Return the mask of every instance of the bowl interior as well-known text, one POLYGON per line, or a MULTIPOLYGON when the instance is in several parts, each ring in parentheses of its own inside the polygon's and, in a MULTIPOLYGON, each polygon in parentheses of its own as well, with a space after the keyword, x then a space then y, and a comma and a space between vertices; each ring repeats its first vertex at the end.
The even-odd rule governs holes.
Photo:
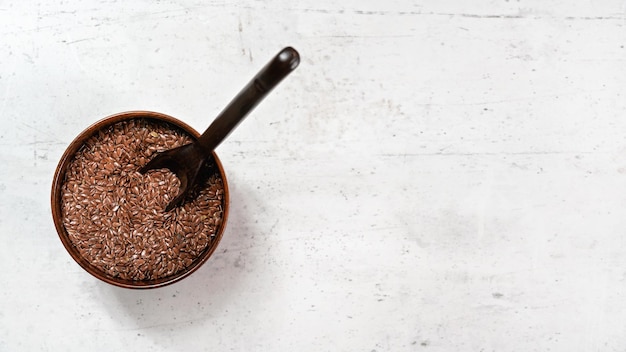
POLYGON ((52 185, 51 204, 54 223, 59 236, 65 248, 76 262, 88 272, 99 279, 117 286, 129 288, 154 288, 170 284, 180 280, 189 275, 205 263, 217 247, 222 236, 227 222, 229 203, 229 195, 226 177, 222 166, 216 154, 212 154, 222 181, 224 191, 222 221, 207 248, 185 269, 173 275, 153 280, 130 280, 112 276, 101 269, 93 265, 83 257, 72 243, 63 222, 62 209, 62 187, 67 170, 75 155, 87 140, 101 130, 115 123, 135 119, 146 119, 168 124, 185 132, 194 139, 199 138, 199 133, 186 124, 168 115, 147 111, 130 111, 109 116, 93 124, 76 137, 66 150, 57 166, 52 185))

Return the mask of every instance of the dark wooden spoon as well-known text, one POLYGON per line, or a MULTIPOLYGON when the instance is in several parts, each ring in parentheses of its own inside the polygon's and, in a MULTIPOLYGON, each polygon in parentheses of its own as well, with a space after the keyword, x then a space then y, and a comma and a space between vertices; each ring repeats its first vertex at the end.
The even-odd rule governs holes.
POLYGON ((283 79, 298 66, 300 61, 298 52, 290 46, 279 52, 240 92, 217 117, 200 137, 194 142, 180 147, 157 153, 139 172, 143 173, 155 169, 167 168, 177 175, 181 183, 178 195, 169 203, 165 210, 168 211, 183 203, 189 193, 201 179, 199 176, 210 157, 212 152, 236 127, 257 104, 283 79))

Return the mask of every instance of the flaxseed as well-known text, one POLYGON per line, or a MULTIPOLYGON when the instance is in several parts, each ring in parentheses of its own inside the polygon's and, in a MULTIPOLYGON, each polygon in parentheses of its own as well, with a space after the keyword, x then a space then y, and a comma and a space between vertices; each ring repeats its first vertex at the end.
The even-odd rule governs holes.
POLYGON ((207 249, 221 224, 223 213, 223 181, 217 173, 209 177, 206 184, 194 199, 168 212, 163 211, 170 201, 177 195, 180 183, 174 174, 166 169, 154 170, 142 175, 137 171, 149 161, 155 152, 169 149, 189 143, 193 139, 183 131, 171 125, 146 119, 133 119, 106 127, 87 140, 75 155, 66 172, 62 190, 62 211, 63 223, 71 242, 85 259, 111 277, 133 280, 152 280, 174 275, 186 269, 207 249))

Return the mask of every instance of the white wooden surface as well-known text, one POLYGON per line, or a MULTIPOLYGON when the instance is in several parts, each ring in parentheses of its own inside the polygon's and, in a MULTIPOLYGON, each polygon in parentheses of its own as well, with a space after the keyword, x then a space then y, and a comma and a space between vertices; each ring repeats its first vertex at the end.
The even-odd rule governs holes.
POLYGON ((354 0, 256 1, 5 1, 0 1, 0 280, 0 351, 624 351, 626 341, 626 1, 541 1, 537 0, 467 1, 354 0), (138 109, 160 111, 180 118, 201 131, 263 64, 285 45, 295 46, 303 58, 300 68, 267 98, 218 150, 231 185, 231 217, 222 243, 208 263, 192 276, 172 286, 150 291, 123 290, 97 281, 73 262, 62 246, 53 227, 49 204, 50 183, 58 160, 71 139, 93 122, 115 112, 138 109))

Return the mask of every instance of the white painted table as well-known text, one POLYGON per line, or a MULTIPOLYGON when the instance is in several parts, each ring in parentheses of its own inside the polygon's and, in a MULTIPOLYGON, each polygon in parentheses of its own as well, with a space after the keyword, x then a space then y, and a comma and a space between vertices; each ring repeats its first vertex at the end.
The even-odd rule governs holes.
POLYGON ((0 1, 0 215, 0 351, 623 351, 626 343, 626 5, 623 1, 366 1, 101 1, 67 2, 0 1), (153 110, 176 116, 201 131, 262 65, 286 44, 299 49, 303 64, 265 100, 218 150, 231 185, 231 214, 226 234, 215 255, 194 275, 172 286, 150 291, 123 290, 98 281, 76 265, 59 242, 50 214, 49 193, 55 166, 68 143, 89 124, 110 114, 133 109, 153 110))

